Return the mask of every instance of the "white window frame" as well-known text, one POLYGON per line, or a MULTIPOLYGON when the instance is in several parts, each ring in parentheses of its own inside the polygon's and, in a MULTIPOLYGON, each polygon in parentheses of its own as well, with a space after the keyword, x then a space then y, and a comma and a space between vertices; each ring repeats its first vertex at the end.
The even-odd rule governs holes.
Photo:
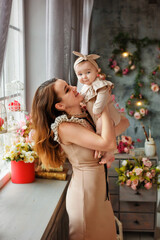
MULTIPOLYGON (((19 46, 18 44, 19 49, 18 54, 18 61, 17 61, 19 65, 18 68, 19 68, 19 72, 18 81, 21 81, 24 85, 24 97, 23 101, 25 106, 26 106, 26 90, 25 92, 26 86, 26 82, 25 75, 26 77, 25 66, 25 37, 24 19, 24 0, 13 0, 12 4, 13 4, 17 4, 18 12, 19 13, 15 12, 13 13, 17 15, 15 15, 18 19, 18 25, 19 27, 14 26, 10 24, 9 25, 9 31, 16 31, 20 33, 18 36, 19 42, 19 46)), ((4 62, 1 77, 1 84, 3 95, 0 99, 0 100, 3 104, 10 96, 6 96, 5 91, 5 85, 9 69, 7 69, 7 57, 10 57, 5 54, 4 58, 4 62)), ((6 164, 2 162, 2 155, 0 155, 0 189, 10 178, 10 167, 7 167, 6 169, 6 164)), ((11 16, 12 17, 13 12, 15 9, 12 5, 11 16)), ((6 133, 2 133, 1 135, 4 134, 8 134, 6 133)), ((7 49, 7 45, 6 43, 6 47, 7 49)))

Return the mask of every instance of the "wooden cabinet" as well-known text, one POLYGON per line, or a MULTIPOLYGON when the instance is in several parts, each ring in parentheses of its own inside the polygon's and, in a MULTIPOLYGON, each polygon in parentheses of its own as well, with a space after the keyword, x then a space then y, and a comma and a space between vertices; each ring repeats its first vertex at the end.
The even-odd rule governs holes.
MULTIPOLYGON (((157 190, 156 186, 152 187, 150 190, 142 189, 135 191, 129 187, 125 186, 120 186, 117 184, 118 176, 117 172, 115 171, 115 167, 120 167, 123 160, 132 159, 132 156, 125 154, 115 154, 115 160, 109 170, 109 185, 110 197, 114 213, 119 219, 123 225, 123 231, 152 232, 155 234, 156 230, 156 219, 157 197, 157 190)), ((153 164, 157 164, 159 158, 155 157, 150 158, 153 164)))

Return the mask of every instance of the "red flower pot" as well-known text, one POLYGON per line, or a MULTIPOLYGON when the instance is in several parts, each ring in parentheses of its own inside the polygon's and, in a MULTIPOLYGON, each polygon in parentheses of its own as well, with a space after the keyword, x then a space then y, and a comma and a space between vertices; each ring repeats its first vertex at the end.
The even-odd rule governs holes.
POLYGON ((22 161, 17 162, 15 161, 11 161, 11 181, 14 183, 19 183, 21 184, 26 183, 30 183, 34 181, 35 179, 35 171, 34 162, 32 163, 26 163, 22 161))

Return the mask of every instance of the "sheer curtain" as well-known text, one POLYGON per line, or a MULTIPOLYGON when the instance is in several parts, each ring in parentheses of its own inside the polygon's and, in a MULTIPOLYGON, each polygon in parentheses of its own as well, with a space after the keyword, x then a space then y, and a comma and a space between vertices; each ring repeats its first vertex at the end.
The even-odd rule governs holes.
MULTIPOLYGON (((82 26, 81 43, 80 51, 81 53, 86 55, 88 54, 89 42, 89 30, 91 18, 93 6, 94 0, 85 0, 83 6, 83 13, 82 26)), ((77 82, 77 88, 79 92, 80 90, 82 86, 83 85, 79 82, 77 82)))
POLYGON ((73 50, 78 51, 82 51, 88 49, 88 42, 89 26, 93 4, 93 0, 57 0, 47 0, 46 13, 46 75, 47 79, 55 77, 65 79, 69 84, 76 85, 77 81, 73 69, 73 64, 75 57, 72 53, 73 50))
POLYGON ((0 0, 0 76, 1 74, 2 68, 4 56, 5 49, 6 43, 7 38, 8 28, 10 17, 12 2, 12 0, 0 0))
POLYGON ((47 0, 46 13, 46 74, 47 79, 55 77, 65 79, 68 83, 74 84, 74 81, 71 81, 73 74, 73 70, 71 73, 70 65, 72 61, 72 51, 76 48, 78 48, 80 35, 81 23, 81 14, 82 10, 83 2, 82 0, 52 0, 47 0))

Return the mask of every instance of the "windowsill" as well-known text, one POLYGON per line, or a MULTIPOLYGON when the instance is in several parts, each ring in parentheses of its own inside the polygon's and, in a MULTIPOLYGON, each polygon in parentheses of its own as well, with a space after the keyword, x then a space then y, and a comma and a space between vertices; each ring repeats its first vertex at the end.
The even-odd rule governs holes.
POLYGON ((4 187, 5 184, 10 180, 11 174, 9 170, 5 170, 7 171, 3 171, 3 175, 1 172, 0 179, 0 190, 3 186, 4 187))
POLYGON ((1 236, 3 240, 13 239, 16 240, 26 240, 31 239, 38 240, 42 237, 53 214, 56 210, 58 205, 60 205, 60 199, 65 196, 65 194, 68 184, 68 180, 65 181, 44 179, 36 179, 35 182, 28 184, 13 184, 10 180, 5 187, 0 190, 1 192, 0 205, 1 219, 3 219, 3 224, 1 224, 1 236))

